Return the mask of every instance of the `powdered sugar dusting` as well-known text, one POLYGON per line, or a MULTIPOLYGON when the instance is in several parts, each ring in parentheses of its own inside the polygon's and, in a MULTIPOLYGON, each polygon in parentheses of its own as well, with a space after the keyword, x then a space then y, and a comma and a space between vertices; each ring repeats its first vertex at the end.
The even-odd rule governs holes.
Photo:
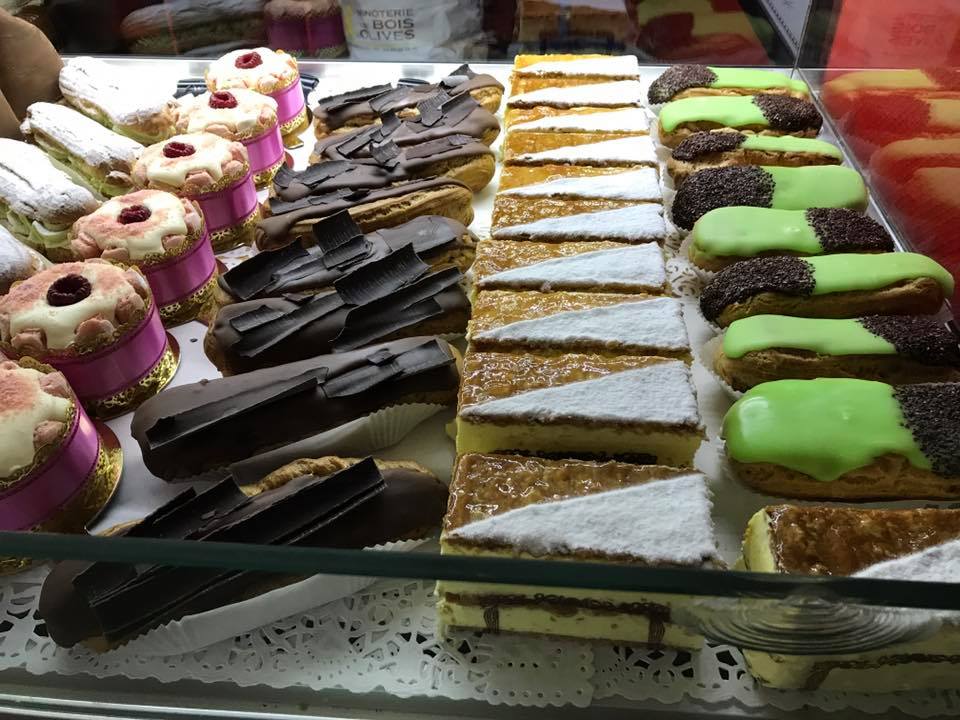
POLYGON ((136 125, 153 119, 156 115, 164 113, 173 103, 172 88, 157 87, 156 83, 146 82, 124 69, 91 57, 76 57, 61 70, 60 79, 61 90, 68 99, 78 98, 99 108, 117 125, 136 125))
POLYGON ((595 240, 606 239, 627 242, 644 242, 664 239, 667 232, 661 205, 649 203, 597 212, 545 218, 532 222, 495 229, 491 235, 496 239, 508 239, 521 238, 561 240, 595 240))
POLYGON ((587 144, 566 146, 533 153, 523 153, 513 158, 512 162, 519 164, 539 162, 548 162, 581 164, 628 163, 658 165, 654 143, 650 136, 642 136, 631 136, 587 144))
POLYGON ((645 167, 641 169, 612 174, 581 177, 568 177, 502 190, 500 194, 506 196, 537 197, 570 197, 607 199, 646 202, 662 202, 662 194, 657 168, 645 167))
POLYGON ((578 58, 560 61, 542 61, 520 68, 515 69, 516 74, 522 76, 560 75, 571 76, 624 77, 639 78, 639 65, 636 57, 630 55, 590 58, 578 58))
POLYGON ((960 582, 960 540, 953 540, 909 555, 875 564, 854 574, 855 577, 924 582, 960 582))
POLYGON ((29 105, 21 130, 27 137, 36 132, 43 134, 88 165, 105 170, 115 169, 130 172, 132 164, 143 150, 143 146, 135 141, 112 131, 84 115, 64 105, 42 102, 29 105))
POLYGON ((615 132, 620 133, 630 132, 643 133, 649 131, 650 119, 646 110, 639 108, 627 108, 629 109, 598 112, 561 115, 544 117, 512 125, 507 132, 526 131, 546 132, 553 131, 615 132))
POLYGON ((604 107, 643 106, 643 87, 640 82, 633 80, 620 81, 565 87, 548 87, 512 96, 507 102, 507 107, 533 107, 538 106, 571 107, 583 106, 604 107))

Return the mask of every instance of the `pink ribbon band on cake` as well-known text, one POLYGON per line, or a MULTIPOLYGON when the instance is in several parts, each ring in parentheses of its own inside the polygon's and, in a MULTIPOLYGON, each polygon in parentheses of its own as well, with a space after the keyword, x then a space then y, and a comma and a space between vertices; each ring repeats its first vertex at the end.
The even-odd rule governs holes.
POLYGON ((268 131, 256 137, 241 141, 247 150, 251 171, 254 175, 272 168, 284 158, 284 148, 279 128, 279 122, 268 131))
POLYGON ((280 126, 295 118, 305 108, 305 102, 301 84, 298 75, 295 81, 285 88, 281 90, 268 94, 277 102, 278 108, 278 119, 280 126))
POLYGON ((0 530, 8 531, 27 530, 49 519, 81 490, 96 466, 100 447, 100 440, 93 423, 81 407, 77 405, 73 424, 58 450, 40 467, 32 471, 0 496, 0 530))
POLYGON ((208 232, 212 233, 219 230, 239 224, 253 212, 257 205, 258 200, 252 175, 249 171, 239 182, 221 191, 192 197, 200 205, 207 227, 208 232))
POLYGON ((150 372, 161 358, 167 347, 167 337, 157 310, 157 303, 153 302, 145 319, 137 328, 129 333, 116 344, 98 352, 67 358, 51 357, 44 360, 63 373, 78 396, 84 402, 104 399, 134 385, 150 372))
POLYGON ((325 17, 297 19, 281 19, 269 21, 267 29, 270 47, 311 52, 337 47, 345 43, 343 25, 339 14, 335 13, 325 17))
POLYGON ((178 302, 190 296, 208 282, 216 267, 216 261, 205 226, 201 238, 187 251, 161 264, 142 267, 146 276, 157 304, 161 307, 178 302))

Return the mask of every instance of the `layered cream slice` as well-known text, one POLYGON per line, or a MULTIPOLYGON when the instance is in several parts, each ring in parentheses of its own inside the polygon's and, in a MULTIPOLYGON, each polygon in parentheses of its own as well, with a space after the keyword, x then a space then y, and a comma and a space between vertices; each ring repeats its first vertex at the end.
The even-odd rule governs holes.
POLYGON ((604 458, 689 467, 704 434, 689 367, 681 359, 571 352, 565 354, 471 351, 464 358, 457 422, 457 452, 518 452, 591 459, 604 458))
POLYGON ((656 167, 617 167, 550 163, 540 165, 505 167, 501 179, 500 189, 494 204, 492 235, 494 240, 545 242, 585 242, 608 241, 633 244, 664 241, 668 235, 663 213, 660 179, 656 167))
MULTIPOLYGON (((744 536, 741 564, 749 571, 801 575, 842 576, 890 580, 960 582, 960 510, 927 508, 907 510, 866 509, 843 507, 777 505, 764 508, 751 518, 744 536)), ((788 689, 820 689, 862 692, 882 692, 926 688, 960 688, 960 624, 957 613, 932 618, 937 631, 917 639, 862 653, 819 656, 793 656, 754 651, 743 652, 751 673, 764 685, 788 689)), ((917 610, 905 615, 905 620, 918 620, 924 611, 917 610)))
MULTIPOLYGON (((507 455, 466 454, 459 459, 450 488, 450 499, 441 539, 441 554, 624 564, 641 567, 719 567, 709 493, 702 474, 667 467, 548 459, 507 455), (677 507, 683 507, 683 522, 678 522, 677 507)), ((685 601, 682 596, 612 591, 443 581, 438 584, 438 615, 441 626, 543 634, 699 649, 703 638, 671 622, 673 611, 685 601)))

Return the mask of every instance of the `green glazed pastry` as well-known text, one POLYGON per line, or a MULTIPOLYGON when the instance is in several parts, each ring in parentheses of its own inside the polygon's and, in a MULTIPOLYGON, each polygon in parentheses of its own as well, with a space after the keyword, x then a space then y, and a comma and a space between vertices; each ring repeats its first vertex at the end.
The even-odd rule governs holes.
POLYGON ((689 256, 692 262, 704 269, 719 270, 742 259, 766 255, 794 255, 798 256, 858 252, 892 252, 895 248, 892 237, 878 222, 860 212, 843 208, 813 208, 806 210, 788 210, 743 206, 732 206, 714 209, 706 213, 697 220, 692 229, 689 256))
POLYGON ((669 101, 678 95, 690 90, 743 92, 747 94, 758 91, 779 92, 804 97, 808 96, 809 90, 804 81, 792 79, 781 73, 773 71, 752 69, 717 67, 690 64, 672 66, 652 83, 648 93, 648 99, 651 104, 661 104, 669 101))
POLYGON ((699 124, 708 124, 712 127, 766 131, 776 134, 795 134, 812 137, 818 134, 822 125, 822 116, 810 101, 783 95, 761 94, 755 95, 692 97, 672 101, 663 106, 659 115, 659 127, 662 137, 687 126, 697 126, 693 130, 705 130, 699 124))

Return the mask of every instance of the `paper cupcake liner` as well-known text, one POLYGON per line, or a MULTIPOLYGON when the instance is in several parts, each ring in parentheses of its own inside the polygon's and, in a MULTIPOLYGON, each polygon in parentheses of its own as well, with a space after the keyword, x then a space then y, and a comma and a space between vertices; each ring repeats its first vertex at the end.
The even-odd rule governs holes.
POLYGON ((721 334, 711 339, 701 346, 694 348, 694 353, 696 358, 731 398, 736 400, 743 396, 743 392, 736 390, 725 381, 716 371, 713 363, 713 359, 721 345, 723 338, 721 334))
POLYGON ((689 254, 692 243, 692 237, 689 233, 683 241, 679 249, 678 254, 686 260, 692 269, 700 278, 704 285, 709 284, 715 277, 718 272, 705 269, 695 264, 690 258, 689 254))
MULTIPOLYGON (((132 652, 140 656, 169 656, 192 652, 263 626, 360 592, 377 581, 376 577, 345 576, 325 574, 318 574, 304 580, 265 592, 255 597, 208 611, 185 617, 149 631, 122 646, 125 652, 132 652)), ((393 542, 370 547, 363 550, 382 552, 408 552, 425 542, 425 539, 393 542)))
POLYGON ((666 266, 668 279, 677 296, 690 298, 695 300, 699 298, 704 286, 702 278, 696 271, 695 266, 681 253, 666 257, 666 266))

